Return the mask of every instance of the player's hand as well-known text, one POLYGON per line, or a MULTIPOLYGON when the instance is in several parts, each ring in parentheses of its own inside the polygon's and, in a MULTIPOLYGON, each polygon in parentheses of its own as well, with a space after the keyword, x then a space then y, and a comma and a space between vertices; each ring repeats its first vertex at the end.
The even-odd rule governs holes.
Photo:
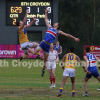
POLYGON ((45 13, 49 12, 48 11, 47 7, 45 10, 45 13))
POLYGON ((56 53, 59 55, 61 53, 56 53))
POLYGON ((26 12, 27 13, 30 11, 27 9, 26 12))
POLYGON ((91 74, 90 70, 89 72, 88 70, 87 74, 91 74))
POLYGON ((87 72, 87 69, 85 67, 84 72, 87 72))
POLYGON ((34 15, 33 20, 36 20, 36 16, 35 17, 34 15))
POLYGON ((100 71, 100 67, 98 67, 99 69, 100 71))
POLYGON ((78 42, 81 40, 79 38, 75 38, 75 41, 78 42))

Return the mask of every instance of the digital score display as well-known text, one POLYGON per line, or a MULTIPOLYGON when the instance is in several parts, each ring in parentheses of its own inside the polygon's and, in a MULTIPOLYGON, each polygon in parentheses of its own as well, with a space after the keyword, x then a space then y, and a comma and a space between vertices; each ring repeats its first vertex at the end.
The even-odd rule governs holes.
POLYGON ((53 19, 53 0, 6 0, 6 25, 9 26, 14 26, 16 25, 16 21, 19 20, 23 20, 26 13, 27 8, 28 9, 27 22, 26 24, 28 24, 32 21, 34 16, 36 16, 36 21, 34 25, 40 26, 44 26, 45 24, 44 17, 45 19, 45 10, 46 8, 49 9, 48 12, 48 20, 51 25, 52 25, 53 19))

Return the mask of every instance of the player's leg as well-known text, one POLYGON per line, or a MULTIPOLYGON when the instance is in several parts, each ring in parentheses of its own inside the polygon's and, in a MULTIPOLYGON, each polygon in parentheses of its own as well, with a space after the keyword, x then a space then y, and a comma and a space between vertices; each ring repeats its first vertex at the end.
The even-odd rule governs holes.
POLYGON ((43 77, 45 72, 46 64, 47 60, 49 55, 50 45, 46 44, 43 40, 39 46, 43 49, 44 53, 44 66, 43 67, 41 76, 43 77))
POLYGON ((84 85, 85 93, 83 96, 88 96, 87 84, 87 83, 90 78, 85 77, 84 81, 84 85))
POLYGON ((51 62, 52 72, 53 84, 53 88, 55 88, 55 84, 56 76, 55 75, 56 63, 57 62, 53 61, 51 62))
MULTIPOLYGON (((95 71, 94 75, 93 75, 100 83, 100 76, 98 71, 95 71)), ((99 88, 96 90, 100 90, 100 86, 99 88)))
POLYGON ((52 73, 51 62, 47 61, 47 62, 46 66, 49 73, 49 77, 51 84, 50 83, 50 88, 52 88, 52 84, 53 82, 52 77, 52 73))
MULTIPOLYGON (((31 42, 33 43, 33 47, 31 48, 36 48, 40 45, 36 42, 31 42)), ((39 51, 41 50, 39 50, 36 57, 37 59, 41 58, 40 53, 39 51)))
POLYGON ((72 95, 74 98, 75 94, 75 77, 71 77, 72 89, 72 95))
POLYGON ((92 72, 89 74, 87 73, 84 80, 84 84, 85 94, 82 96, 88 96, 87 83, 89 79, 93 76, 93 72, 92 72))
POLYGON ((58 94, 57 97, 61 96, 64 86, 64 84, 65 84, 67 79, 69 75, 69 70, 66 68, 65 70, 64 68, 63 75, 61 86, 58 94))
POLYGON ((43 77, 45 72, 46 64, 48 57, 49 53, 45 52, 44 53, 44 66, 43 67, 41 76, 43 77))
MULTIPOLYGON (((100 76, 98 70, 94 70, 96 71, 93 71, 93 75, 100 83, 100 76)), ((100 88, 96 89, 99 90, 100 90, 100 88)))
POLYGON ((62 83, 61 84, 61 88, 64 88, 64 86, 68 77, 69 76, 63 76, 62 83))
POLYGON ((57 61, 56 63, 58 64, 59 60, 59 56, 58 54, 57 61))
POLYGON ((23 50, 24 54, 24 59, 25 59, 29 58, 29 54, 27 50, 23 50))
POLYGON ((53 68, 52 71, 52 76, 53 84, 53 88, 55 88, 55 78, 56 80, 55 72, 55 68, 53 68))
MULTIPOLYGON (((100 75, 98 78, 97 76, 97 79, 100 83, 100 75)), ((100 86, 99 88, 96 90, 100 90, 100 86)))
POLYGON ((69 76, 63 76, 61 86, 58 94, 57 97, 61 96, 64 86, 68 77, 69 76))
MULTIPOLYGON (((31 48, 37 48, 39 45, 37 42, 31 42, 30 45, 31 48)), ((39 52, 41 50, 41 48, 39 50, 36 50, 34 53, 37 54, 37 58, 40 58, 40 53, 39 52), (37 53, 38 52, 38 53, 37 53)), ((33 49, 29 49, 31 53, 34 51, 33 49)))
POLYGON ((33 50, 32 48, 28 48, 29 51, 34 55, 38 53, 42 48, 43 50, 44 44, 43 40, 40 44, 41 45, 37 44, 39 43, 33 42, 33 47, 37 49, 33 50))
POLYGON ((51 89, 53 85, 52 74, 52 69, 48 69, 49 73, 49 78, 51 83, 50 87, 51 89))
POLYGON ((98 79, 97 80, 100 82, 100 76, 96 78, 98 79))
POLYGON ((34 55, 38 53, 41 49, 37 49, 37 47, 34 51, 32 48, 28 48, 28 52, 29 51, 34 55))
POLYGON ((36 42, 32 42, 33 46, 32 44, 32 48, 36 48, 40 45, 36 42))
POLYGON ((27 50, 23 50, 24 54, 23 56, 20 56, 19 60, 18 58, 18 63, 23 59, 28 59, 29 58, 29 54, 27 50))
POLYGON ((69 73, 69 77, 71 78, 72 88, 72 95, 74 98, 75 94, 75 69, 69 69, 71 68, 68 69, 69 73))
POLYGON ((21 49, 23 50, 24 54, 25 55, 21 56, 20 57, 18 60, 18 62, 25 58, 28 58, 29 57, 28 50, 29 49, 26 49, 28 42, 26 42, 21 44, 20 45, 21 49))
MULTIPOLYGON (((35 42, 26 42, 22 44, 21 43, 21 47, 25 55, 26 56, 21 56, 20 59, 20 61, 25 58, 29 58, 28 52, 25 51, 29 51, 31 52, 35 51, 31 48, 36 48, 39 44, 35 42)), ((37 52, 39 52, 38 48, 35 52, 37 55, 37 52)))

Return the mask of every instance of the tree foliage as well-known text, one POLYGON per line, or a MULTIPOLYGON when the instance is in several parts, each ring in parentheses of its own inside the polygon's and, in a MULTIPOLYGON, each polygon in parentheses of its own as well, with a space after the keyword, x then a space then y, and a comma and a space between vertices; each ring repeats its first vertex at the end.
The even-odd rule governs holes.
POLYGON ((58 9, 59 13, 59 22, 61 25, 61 30, 65 32, 66 33, 72 34, 73 36, 78 37, 80 38, 80 42, 79 43, 75 43, 74 41, 63 36, 61 36, 60 35, 59 40, 61 44, 69 45, 73 45, 79 49, 79 52, 78 52, 81 56, 82 58, 83 45, 99 45, 100 23, 100 0, 59 0, 59 5, 58 9))

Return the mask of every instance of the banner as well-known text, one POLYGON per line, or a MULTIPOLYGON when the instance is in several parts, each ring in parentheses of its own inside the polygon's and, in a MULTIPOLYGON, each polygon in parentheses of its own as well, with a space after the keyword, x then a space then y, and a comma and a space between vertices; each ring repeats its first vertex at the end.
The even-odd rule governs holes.
MULTIPOLYGON (((19 58, 19 57, 24 55, 24 53, 22 49, 21 50, 20 45, 0 45, 0 58, 19 58)), ((33 54, 29 52, 29 58, 36 58, 37 55, 33 55, 33 54)), ((43 50, 40 51, 40 56, 43 57, 43 50)), ((34 48, 34 50, 35 50, 35 49, 34 48)))
POLYGON ((91 52, 90 50, 90 52, 99 58, 100 58, 100 46, 98 45, 99 46, 93 45, 84 45, 84 55, 86 55, 85 50, 86 47, 90 47, 91 52))

